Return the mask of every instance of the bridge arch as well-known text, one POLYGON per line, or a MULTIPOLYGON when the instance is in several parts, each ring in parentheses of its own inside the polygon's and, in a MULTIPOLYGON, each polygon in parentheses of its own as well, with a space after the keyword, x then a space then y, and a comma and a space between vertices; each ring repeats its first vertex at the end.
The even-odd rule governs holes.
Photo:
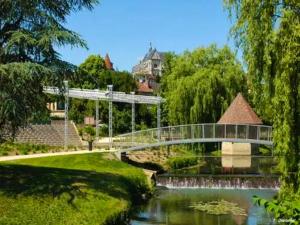
POLYGON ((147 148, 177 144, 196 143, 219 142, 248 143, 252 144, 273 145, 272 136, 272 127, 264 125, 234 124, 202 123, 204 124, 193 124, 173 126, 164 127, 145 130, 138 131, 117 136, 114 139, 114 146, 121 152, 140 150, 147 148))

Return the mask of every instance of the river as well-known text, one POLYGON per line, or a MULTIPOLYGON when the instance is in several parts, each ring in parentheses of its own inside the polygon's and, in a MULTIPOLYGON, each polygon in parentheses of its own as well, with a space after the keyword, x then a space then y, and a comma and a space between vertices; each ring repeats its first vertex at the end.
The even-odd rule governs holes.
POLYGON ((251 196, 256 195, 270 200, 276 193, 276 191, 271 189, 260 190, 256 189, 158 189, 154 197, 150 200, 148 204, 141 209, 133 218, 130 225, 263 225, 274 224, 272 218, 267 214, 263 208, 253 205, 251 196), (235 203, 247 213, 247 216, 236 216, 231 214, 223 215, 213 215, 193 209, 190 206, 200 201, 204 202, 215 201, 217 200, 223 200, 235 203))
MULTIPOLYGON (((134 215, 131 221, 131 225, 263 225, 274 224, 273 220, 262 207, 255 206, 253 203, 253 196, 256 195, 266 199, 270 199, 275 196, 280 185, 278 180, 277 161, 274 157, 239 156, 223 156, 221 157, 203 157, 199 158, 198 165, 184 169, 169 171, 165 174, 157 176, 156 182, 158 186, 155 194, 151 200, 134 215), (227 212, 226 214, 216 215, 190 207, 200 203, 211 203, 213 200, 217 204, 224 201, 227 204, 236 204, 237 208, 245 212, 245 215, 236 215, 232 212, 227 212)), ((213 206, 212 211, 216 211, 213 206)), ((224 208, 224 205, 218 207, 224 208)))

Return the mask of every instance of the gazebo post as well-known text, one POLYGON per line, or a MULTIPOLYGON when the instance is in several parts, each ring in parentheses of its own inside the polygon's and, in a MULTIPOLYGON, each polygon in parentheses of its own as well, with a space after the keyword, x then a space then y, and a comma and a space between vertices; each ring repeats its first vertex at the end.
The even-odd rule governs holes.
POLYGON ((96 124, 95 124, 96 126, 96 141, 99 141, 99 100, 98 98, 95 102, 96 106, 96 122, 95 120, 96 124))
POLYGON ((159 142, 161 138, 161 132, 160 127, 161 129, 161 123, 160 125, 161 121, 161 110, 160 103, 161 105, 160 101, 157 105, 157 137, 159 142))

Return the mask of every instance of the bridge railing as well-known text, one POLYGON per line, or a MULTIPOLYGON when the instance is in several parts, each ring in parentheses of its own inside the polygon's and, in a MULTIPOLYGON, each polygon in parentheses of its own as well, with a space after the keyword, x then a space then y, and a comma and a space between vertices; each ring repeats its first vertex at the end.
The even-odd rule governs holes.
POLYGON ((138 131, 117 136, 114 139, 114 145, 122 149, 144 146, 152 146, 158 143, 163 144, 170 143, 179 143, 198 142, 220 142, 224 141, 235 142, 233 141, 242 142, 268 144, 272 144, 272 127, 263 125, 234 124, 222 124, 206 123, 204 124, 195 124, 172 126, 151 129, 138 131))

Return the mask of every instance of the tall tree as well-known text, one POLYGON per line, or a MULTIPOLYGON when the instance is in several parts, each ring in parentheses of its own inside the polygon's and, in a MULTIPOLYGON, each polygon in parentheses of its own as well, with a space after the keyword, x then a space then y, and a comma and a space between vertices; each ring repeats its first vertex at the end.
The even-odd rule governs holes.
POLYGON ((274 131, 273 136, 277 153, 281 154, 279 167, 282 173, 279 200, 272 202, 264 202, 264 206, 270 211, 275 214, 276 218, 291 220, 295 218, 295 221, 288 224, 298 224, 299 218, 300 170, 300 72, 300 2, 296 0, 224 0, 226 6, 235 22, 232 30, 232 34, 237 42, 237 45, 242 48, 251 83, 251 97, 260 114, 267 120, 273 123, 274 131))
MULTIPOLYGON (((123 72, 110 70, 105 67, 103 58, 98 55, 90 55, 78 68, 76 72, 76 79, 70 84, 75 87, 94 89, 100 88, 98 89, 106 90, 108 85, 112 84, 114 91, 119 91, 129 93, 136 90, 136 84, 131 74, 127 72, 123 72)), ((121 133, 129 131, 131 127, 130 123, 131 119, 131 107, 129 104, 115 103, 113 106, 113 113, 115 118, 113 126, 116 133, 121 133)), ((95 105, 94 101, 72 99, 70 106, 70 118, 78 123, 82 123, 85 116, 95 116, 95 105)), ((102 123, 108 123, 108 102, 100 102, 99 107, 99 117, 102 123)))
POLYGON ((19 62, 28 61, 42 63, 51 63, 58 59, 59 53, 55 50, 55 46, 69 45, 74 46, 86 47, 86 43, 81 39, 79 35, 63 26, 66 22, 66 17, 73 11, 77 11, 83 8, 91 9, 97 0, 40 0, 13 0, 0 0, 0 7, 0 63, 19 62))
POLYGON ((36 64, 28 63, 21 64, 19 63, 10 63, 0 66, 0 143, 5 137, 10 136, 14 137, 19 127, 20 126, 26 124, 26 121, 34 114, 44 109, 46 104, 45 99, 43 96, 43 89, 40 82, 52 72, 36 64))
POLYGON ((91 9, 97 0, 12 0, 0 0, 0 72, 1 85, 5 85, 0 90, 0 118, 1 124, 0 129, 0 133, 3 133, 3 127, 14 127, 9 134, 14 136, 16 129, 20 126, 25 125, 34 113, 46 107, 45 100, 42 90, 43 84, 47 83, 58 85, 62 85, 62 80, 74 72, 75 66, 61 60, 58 53, 54 48, 58 46, 70 45, 74 47, 86 47, 85 41, 81 39, 79 35, 65 27, 66 18, 71 12, 75 12, 84 8, 91 9))
POLYGON ((171 124, 184 124, 206 122, 216 122, 229 105, 238 92, 246 93, 245 76, 241 64, 236 60, 235 56, 227 46, 219 50, 214 44, 209 47, 197 49, 191 52, 187 52, 176 57, 169 54, 168 69, 164 71, 162 82, 163 91, 162 95, 167 99, 166 108, 164 109, 168 115, 168 119, 171 124))
POLYGON ((226 6, 229 11, 231 17, 235 22, 231 32, 235 39, 238 46, 242 48, 245 61, 247 65, 251 88, 251 98, 257 108, 259 113, 264 119, 273 123, 274 127, 274 139, 277 151, 281 153, 293 153, 300 149, 300 105, 299 107, 300 94, 300 2, 296 0, 256 0, 250 1, 228 0, 224 0, 226 6))

